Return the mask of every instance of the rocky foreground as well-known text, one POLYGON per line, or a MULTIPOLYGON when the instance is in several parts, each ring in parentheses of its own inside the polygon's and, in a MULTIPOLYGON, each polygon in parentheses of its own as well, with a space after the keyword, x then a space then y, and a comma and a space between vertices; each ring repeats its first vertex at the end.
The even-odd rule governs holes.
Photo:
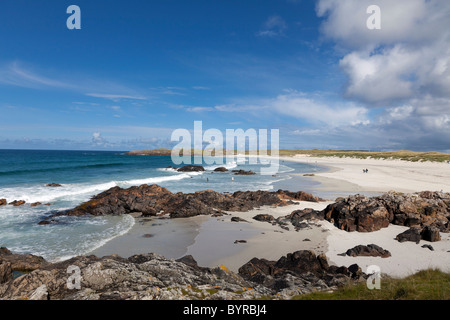
POLYGON ((262 259, 253 259, 241 267, 238 274, 232 272, 223 266, 212 268, 199 267, 190 255, 175 261, 156 254, 146 254, 136 255, 126 259, 116 256, 99 257, 93 256, 79 256, 63 262, 51 264, 39 257, 13 254, 5 248, 0 249, 0 299, 14 300, 21 299, 46 300, 195 300, 220 300, 251 299, 263 297, 274 299, 288 299, 295 295, 320 290, 331 290, 349 282, 362 281, 367 277, 356 264, 348 268, 331 266, 324 255, 317 256, 311 251, 298 251, 283 257, 276 261, 269 261, 262 259), (14 279, 12 271, 23 271, 24 266, 29 272, 14 279), (73 271, 77 267, 80 276, 77 289, 73 271))

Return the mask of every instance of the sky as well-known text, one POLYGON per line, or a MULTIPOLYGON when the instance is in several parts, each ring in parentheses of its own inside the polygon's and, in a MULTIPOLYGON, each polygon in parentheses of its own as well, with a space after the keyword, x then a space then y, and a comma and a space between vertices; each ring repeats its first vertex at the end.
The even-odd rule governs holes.
POLYGON ((281 149, 324 149, 450 151, 450 0, 212 0, 112 0, 108 1, 76 0, 5 0, 0 3, 0 149, 113 150, 120 151, 172 147, 171 134, 177 129, 193 130, 195 121, 202 121, 203 129, 217 129, 225 133, 225 129, 279 129, 281 149), (80 7, 81 29, 68 29, 67 20, 72 16, 66 10, 71 4, 80 7), (373 13, 366 10, 371 4, 380 7, 380 30, 366 27, 373 13))

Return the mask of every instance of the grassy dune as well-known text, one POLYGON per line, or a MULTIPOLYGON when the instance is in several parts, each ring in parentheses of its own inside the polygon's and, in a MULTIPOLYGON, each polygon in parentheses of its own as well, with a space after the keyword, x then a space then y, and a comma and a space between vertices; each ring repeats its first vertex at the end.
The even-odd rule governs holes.
POLYGON ((299 154, 308 155, 316 157, 338 157, 342 158, 344 157, 365 159, 369 158, 376 159, 395 159, 414 162, 421 161, 444 162, 450 161, 450 153, 428 152, 415 152, 406 150, 394 151, 363 151, 341 150, 322 150, 314 149, 312 150, 280 150, 280 156, 293 156, 299 154))
MULTIPOLYGON (((416 162, 421 161, 444 162, 450 161, 450 153, 428 152, 417 152, 405 150, 395 151, 365 151, 343 150, 325 150, 314 149, 310 150, 279 150, 279 156, 309 155, 315 157, 338 157, 342 158, 346 157, 351 158, 368 159, 366 158, 377 159, 395 159, 416 162)), ((171 155, 172 150, 168 149, 157 149, 153 150, 130 151, 126 154, 132 155, 142 154, 149 155, 171 155)), ((247 154, 256 155, 260 153, 264 155, 272 153, 269 151, 260 152, 256 151, 244 151, 246 152, 236 151, 231 151, 231 154, 247 154)), ((206 156, 215 155, 214 150, 203 150, 203 154, 206 156)), ((222 150, 223 155, 227 155, 227 150, 222 150)), ((190 153, 194 155, 195 151, 193 148, 190 153)), ((180 150, 179 154, 183 155, 183 150, 180 150)), ((198 154, 201 154, 202 150, 198 150, 198 154)))
POLYGON ((369 290, 365 282, 357 284, 349 284, 331 293, 323 292, 319 292, 297 296, 292 299, 297 300, 450 300, 450 274, 433 269, 424 270, 403 279, 395 279, 384 277, 381 280, 381 287, 378 291, 377 289, 369 290))

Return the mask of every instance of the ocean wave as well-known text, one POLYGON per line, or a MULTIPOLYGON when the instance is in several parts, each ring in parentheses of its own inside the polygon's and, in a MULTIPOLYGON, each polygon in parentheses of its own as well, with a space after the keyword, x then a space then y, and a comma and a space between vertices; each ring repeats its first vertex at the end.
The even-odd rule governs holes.
POLYGON ((57 166, 45 168, 33 169, 22 169, 16 170, 0 171, 0 176, 10 176, 22 174, 39 173, 49 172, 51 171, 53 172, 58 170, 60 171, 80 169, 92 169, 99 168, 114 167, 118 167, 127 165, 127 163, 102 163, 100 164, 87 164, 71 166, 57 166))
POLYGON ((7 199, 8 202, 15 200, 23 200, 28 203, 39 202, 52 202, 60 200, 63 201, 87 201, 89 197, 109 189, 117 186, 122 187, 127 187, 136 186, 144 184, 158 184, 163 182, 180 180, 190 178, 194 176, 204 174, 201 172, 190 172, 188 173, 179 173, 174 175, 170 175, 155 177, 148 177, 140 179, 135 179, 119 181, 112 181, 103 183, 93 184, 80 183, 63 185, 62 187, 55 188, 51 188, 43 186, 32 186, 12 188, 6 188, 0 189, 0 197, 7 199))
POLYGON ((187 173, 181 173, 177 175, 166 176, 156 177, 151 177, 147 178, 122 181, 117 184, 121 185, 132 185, 153 184, 157 184, 163 182, 180 180, 190 178, 193 176, 200 175, 203 173, 201 172, 191 172, 187 173))
POLYGON ((220 167, 224 167, 229 170, 234 168, 237 167, 237 163, 234 161, 232 162, 231 162, 223 164, 207 166, 203 167, 206 169, 204 170, 210 170, 212 171, 220 167))
POLYGON ((69 255, 65 255, 52 258, 52 262, 57 262, 64 261, 79 255, 85 255, 101 247, 110 241, 125 234, 131 230, 135 224, 135 220, 132 216, 128 215, 124 215, 121 222, 115 224, 114 226, 107 228, 100 232, 90 237, 86 237, 86 240, 82 243, 78 244, 76 249, 69 255))

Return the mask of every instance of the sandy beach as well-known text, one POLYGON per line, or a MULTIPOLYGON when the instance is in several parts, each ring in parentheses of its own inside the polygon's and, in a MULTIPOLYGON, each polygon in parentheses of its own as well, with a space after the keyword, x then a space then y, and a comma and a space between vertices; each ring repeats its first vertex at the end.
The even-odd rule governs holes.
MULTIPOLYGON (((444 271, 450 271, 450 235, 441 233, 442 241, 431 243, 423 240, 418 244, 412 242, 402 243, 395 240, 395 236, 409 228, 393 225, 375 232, 368 233, 348 232, 340 230, 327 221, 309 221, 309 227, 296 231, 291 224, 288 231, 275 224, 257 221, 252 218, 258 214, 270 214, 275 218, 287 216, 294 210, 309 208, 321 210, 334 201, 332 197, 326 201, 317 203, 301 201, 294 205, 282 207, 264 207, 245 212, 232 212, 220 217, 209 217, 205 216, 162 222, 166 229, 166 236, 145 239, 143 233, 152 233, 148 223, 137 217, 136 226, 126 235, 113 240, 93 253, 98 255, 116 253, 124 256, 144 252, 148 249, 158 249, 160 254, 165 254, 171 259, 191 254, 201 266, 212 267, 223 265, 235 272, 244 264, 255 257, 271 260, 277 260, 284 255, 299 250, 314 250, 317 254, 325 253, 331 264, 348 266, 357 262, 364 272, 370 264, 380 266, 381 272, 393 277, 404 277, 420 270, 428 268, 438 268, 444 271), (392 257, 386 258, 340 256, 355 245, 375 244, 391 252, 392 257), (172 244, 169 238, 177 233, 182 233, 181 241, 172 244), (247 222, 232 222, 231 217, 240 217, 247 222), (432 244, 434 251, 422 247, 423 244, 432 244), (182 226, 185 231, 175 231, 182 226)), ((339 195, 359 193, 380 193, 392 190, 409 193, 428 190, 450 192, 450 165, 446 163, 433 163, 427 162, 417 163, 395 160, 320 158, 294 156, 296 157, 283 157, 279 160, 309 163, 327 167, 326 171, 315 172, 314 176, 304 177, 316 181, 316 191, 339 195), (363 173, 363 169, 368 169, 368 173, 363 173)), ((152 220, 153 227, 156 220, 152 220)))
POLYGON ((328 171, 318 173, 314 172, 314 176, 310 178, 321 183, 319 190, 346 192, 352 193, 359 192, 386 192, 391 190, 408 193, 424 191, 439 191, 450 192, 450 164, 444 162, 440 163, 436 162, 411 162, 399 160, 369 159, 344 158, 330 157, 312 157, 298 155, 291 157, 280 157, 280 161, 288 161, 299 162, 328 167, 328 171), (368 169, 367 173, 363 173, 363 169, 368 169))

